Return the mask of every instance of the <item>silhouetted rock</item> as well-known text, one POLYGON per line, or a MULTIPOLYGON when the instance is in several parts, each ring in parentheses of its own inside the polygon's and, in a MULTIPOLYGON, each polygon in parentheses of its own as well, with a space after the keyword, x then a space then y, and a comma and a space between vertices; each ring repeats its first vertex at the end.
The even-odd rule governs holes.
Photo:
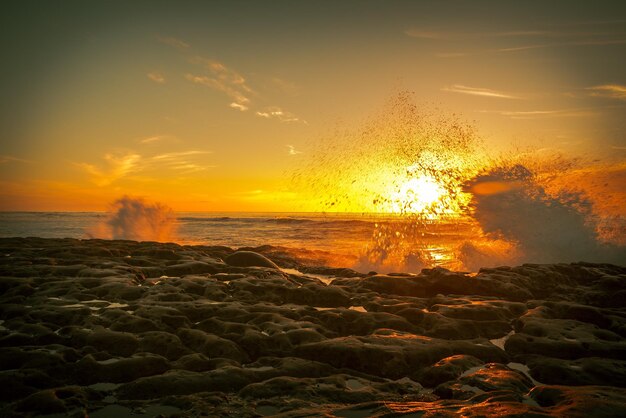
POLYGON ((262 255, 255 252, 249 251, 238 251, 234 253, 227 256, 224 260, 226 263, 232 266, 245 267, 265 267, 278 269, 277 265, 266 257, 262 255))
POLYGON ((296 259, 285 248, 266 246, 236 252, 229 248, 125 241, 19 238, 0 241, 0 324, 0 415, 10 417, 47 415, 70 416, 126 414, 200 416, 270 416, 394 416, 398 415, 443 416, 606 417, 626 415, 626 317, 623 301, 626 290, 626 267, 584 263, 488 268, 474 276, 441 269, 426 269, 420 274, 360 274, 352 270, 302 264, 314 253, 300 253, 296 259), (280 270, 266 255, 280 264, 300 271, 280 270))

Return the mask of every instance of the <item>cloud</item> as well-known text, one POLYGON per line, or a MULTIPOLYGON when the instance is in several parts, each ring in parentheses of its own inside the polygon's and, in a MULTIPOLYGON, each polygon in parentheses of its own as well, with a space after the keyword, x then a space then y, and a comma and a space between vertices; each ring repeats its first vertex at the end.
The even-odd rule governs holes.
POLYGON ((495 50, 491 52, 514 52, 535 49, 558 47, 567 46, 600 46, 617 45, 626 44, 626 39, 615 39, 599 40, 589 39, 587 40, 582 40, 565 42, 549 43, 538 44, 517 46, 518 47, 501 48, 495 50))
POLYGON ((487 97, 497 98, 516 99, 520 98, 509 94, 488 89, 471 87, 460 85, 453 85, 442 88, 442 91, 465 94, 487 97))
POLYGON ((162 160, 166 161, 171 160, 175 160, 179 158, 194 155, 199 155, 212 153, 210 151, 190 150, 189 151, 175 152, 165 153, 157 155, 150 157, 154 160, 162 160))
POLYGON ((286 145, 288 148, 288 154, 291 155, 295 155, 302 154, 302 151, 297 151, 293 145, 286 145))
POLYGON ((229 106, 243 111, 248 109, 248 105, 251 101, 249 97, 254 91, 246 84, 245 78, 235 71, 229 69, 222 63, 215 61, 196 58, 196 60, 201 61, 204 65, 205 69, 209 71, 210 75, 200 75, 186 74, 186 79, 194 83, 203 85, 210 88, 221 92, 225 94, 233 101, 229 106))
POLYGON ((136 168, 142 156, 132 153, 119 156, 112 154, 105 154, 104 159, 106 162, 106 168, 100 168, 88 163, 78 163, 76 164, 91 176, 91 181, 98 186, 101 187, 107 186, 119 179, 124 177, 136 168))
POLYGON ((214 167, 213 165, 200 164, 196 159, 197 156, 210 154, 210 151, 191 150, 186 151, 163 153, 150 156, 145 156, 132 152, 119 155, 108 153, 104 155, 104 164, 100 166, 87 163, 77 163, 75 164, 89 175, 93 183, 100 187, 108 186, 121 179, 140 172, 157 171, 162 174, 165 171, 174 171, 178 173, 187 173, 201 171, 214 167))
POLYGON ((143 169, 146 170, 152 169, 161 170, 171 170, 184 173, 203 171, 207 169, 217 167, 213 165, 200 164, 196 159, 197 156, 205 155, 211 153, 210 151, 193 150, 164 153, 153 156, 146 159, 143 169))
POLYGON ((0 155, 0 164, 11 163, 9 162, 27 163, 31 163, 31 161, 24 159, 23 159, 8 155, 0 155))
POLYGON ((276 119, 282 122, 301 122, 307 124, 305 120, 300 119, 293 114, 289 112, 285 111, 280 108, 275 106, 271 106, 259 111, 254 112, 256 115, 267 119, 276 119))
POLYGON ((156 135, 154 136, 147 137, 143 139, 142 139, 139 141, 140 143, 145 144, 157 142, 164 140, 167 137, 163 135, 156 135))
POLYGON ((493 113, 509 117, 513 119, 527 119, 546 118, 569 117, 587 117, 596 116, 598 113, 589 109, 555 109, 551 110, 539 110, 517 111, 498 110, 494 111, 488 110, 480 110, 479 113, 493 113))
MULTIPOLYGON (((262 117, 270 119, 276 119, 282 122, 297 122, 308 123, 292 113, 282 109, 277 106, 273 106, 262 108, 253 105, 252 97, 258 99, 259 95, 248 83, 245 77, 237 71, 214 59, 208 59, 198 56, 188 59, 192 64, 196 64, 201 66, 204 72, 200 74, 186 73, 185 78, 189 81, 195 84, 199 84, 224 94, 230 99, 229 107, 238 111, 245 112, 252 109, 256 115, 262 117)), ((294 93, 298 86, 294 84, 278 78, 273 78, 272 83, 284 92, 294 93)))
POLYGON ((157 72, 151 72, 147 74, 147 77, 152 81, 158 84, 164 84, 166 80, 165 79, 165 78, 161 73, 157 72))
POLYGON ((586 88, 591 92, 590 94, 595 97, 601 97, 622 100, 626 100, 626 86, 615 84, 608 84, 606 85, 602 85, 586 88))
POLYGON ((247 111, 249 108, 246 106, 239 103, 233 102, 228 105, 232 108, 242 111, 247 111))
POLYGON ((160 37, 160 36, 156 38, 162 43, 170 46, 180 50, 185 50, 190 48, 189 44, 179 39, 172 37, 160 37))
POLYGON ((407 36, 420 39, 441 40, 461 40, 471 38, 494 38, 517 37, 555 36, 558 33, 544 30, 524 30, 497 32, 465 32, 443 31, 434 31, 415 28, 411 28, 404 31, 407 36))

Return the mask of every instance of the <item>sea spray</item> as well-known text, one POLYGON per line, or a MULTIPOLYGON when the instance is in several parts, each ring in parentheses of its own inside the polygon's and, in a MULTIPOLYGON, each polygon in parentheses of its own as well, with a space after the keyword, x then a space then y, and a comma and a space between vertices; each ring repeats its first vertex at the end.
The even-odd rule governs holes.
POLYGON ((413 93, 401 91, 391 99, 379 113, 370 118, 359 128, 338 130, 319 140, 305 156, 305 165, 294 173, 295 188, 310 201, 318 202, 318 210, 395 214, 394 220, 377 222, 368 244, 361 250, 356 268, 361 270, 396 271, 417 271, 437 264, 452 268, 459 266, 452 260, 453 252, 431 247, 428 237, 436 232, 442 222, 464 222, 460 218, 471 196, 463 190, 462 185, 479 171, 483 157, 480 139, 472 125, 463 121, 459 116, 428 105, 416 106, 413 93))
POLYGON ((402 92, 392 98, 382 110, 357 128, 339 129, 316 142, 303 158, 303 164, 293 175, 294 189, 308 201, 318 202, 314 210, 388 214, 393 218, 375 223, 370 240, 360 248, 355 268, 362 271, 417 271, 425 267, 441 266, 453 269, 476 270, 481 267, 534 262, 596 261, 622 263, 626 259, 623 221, 618 217, 608 218, 598 210, 597 199, 592 200, 587 191, 574 188, 566 175, 580 164, 575 159, 535 152, 519 152, 497 158, 486 153, 474 127, 455 115, 427 105, 417 106, 412 93, 402 92), (455 233, 441 234, 447 228, 453 229, 455 233))
POLYGON ((94 238, 134 240, 139 241, 157 241, 161 242, 173 240, 175 235, 176 225, 176 219, 172 210, 168 207, 159 203, 147 203, 144 199, 125 196, 113 202, 105 219, 88 232, 89 236, 94 238))
POLYGON ((565 175, 573 164, 566 159, 560 159, 557 165, 546 158, 542 171, 540 159, 532 164, 521 164, 514 160, 504 161, 476 176, 467 185, 473 196, 469 206, 472 218, 477 222, 483 232, 483 239, 476 237, 461 245, 459 259, 470 269, 501 264, 518 264, 526 262, 547 263, 581 261, 622 263, 626 258, 626 247, 600 240, 601 228, 607 228, 608 221, 595 211, 593 203, 583 191, 562 186, 556 187, 550 184, 554 179, 565 175))

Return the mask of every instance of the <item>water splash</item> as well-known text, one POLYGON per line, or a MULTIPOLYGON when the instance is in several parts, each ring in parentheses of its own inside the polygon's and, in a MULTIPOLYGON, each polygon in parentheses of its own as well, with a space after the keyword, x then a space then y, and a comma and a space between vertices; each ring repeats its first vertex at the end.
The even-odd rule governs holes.
POLYGON ((86 233, 93 238, 134 240, 139 241, 157 241, 161 242, 170 241, 175 239, 176 219, 172 210, 168 207, 159 203, 148 203, 140 198, 124 196, 112 204, 105 220, 86 233))
POLYGON ((456 268, 453 251, 433 246, 430 237, 438 231, 442 220, 452 224, 459 223, 471 196, 463 188, 463 183, 473 177, 479 170, 483 156, 480 139, 472 125, 463 121, 460 117, 432 106, 417 106, 413 94, 407 91, 396 94, 379 112, 357 128, 337 130, 319 141, 307 155, 309 160, 294 176, 296 189, 306 191, 308 200, 317 201, 319 210, 392 214, 391 218, 377 222, 369 242, 361 251, 356 268, 362 270, 395 271, 418 271, 422 268, 438 264, 456 268))
POLYGON ((481 157, 480 146, 481 142, 473 126, 465 122, 457 115, 445 112, 433 106, 417 107, 412 92, 400 92, 387 103, 380 112, 367 120, 360 127, 338 129, 317 141, 306 155, 305 163, 293 176, 294 186, 307 200, 316 202, 315 210, 346 212, 393 213, 427 219, 439 216, 457 214, 469 199, 461 184, 477 171, 481 157))
POLYGON ((531 262, 602 261, 622 263, 626 256, 619 240, 626 241, 614 219, 599 215, 598 206, 585 191, 573 189, 563 175, 577 167, 578 161, 560 156, 539 158, 537 153, 519 153, 497 158, 488 156, 474 127, 457 116, 431 106, 417 106, 412 93, 401 92, 390 100, 382 110, 357 128, 339 129, 317 142, 307 154, 308 161, 293 175, 295 188, 309 200, 317 202, 316 210, 393 214, 391 218, 377 222, 370 240, 361 250, 355 268, 364 271, 416 271, 424 267, 443 266, 448 268, 476 270, 480 267, 531 262), (457 238, 446 234, 446 228, 454 228, 457 238))
POLYGON ((602 230, 611 229, 609 220, 594 210, 594 203, 583 190, 568 187, 557 180, 562 177, 575 165, 574 161, 560 157, 551 159, 520 162, 515 160, 502 161, 473 178, 466 186, 472 191, 472 199, 469 206, 472 218, 480 225, 483 236, 468 240, 460 249, 459 258, 471 269, 499 264, 517 264, 525 262, 546 263, 582 261, 623 263, 626 258, 626 248, 616 243, 608 242, 602 239, 602 230))

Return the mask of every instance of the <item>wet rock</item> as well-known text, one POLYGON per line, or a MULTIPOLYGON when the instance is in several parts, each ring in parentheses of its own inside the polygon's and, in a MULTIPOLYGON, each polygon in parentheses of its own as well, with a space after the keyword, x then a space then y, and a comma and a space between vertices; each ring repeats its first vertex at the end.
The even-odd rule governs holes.
POLYGON ((466 371, 472 368, 482 365, 482 361, 472 356, 466 355, 454 355, 440 360, 431 366, 423 369, 418 372, 418 381, 423 385, 427 387, 434 387, 442 383, 455 380, 459 377, 466 371))
POLYGON ((244 362, 249 361, 247 354, 236 344, 230 340, 224 339, 214 335, 208 334, 200 330, 192 329, 181 329, 176 333, 185 346, 196 352, 202 353, 209 358, 213 358, 217 357, 228 358, 240 362, 244 362))
POLYGON ((560 385, 570 385, 574 386, 585 385, 602 385, 620 387, 626 387, 626 360, 616 359, 610 359, 593 357, 574 360, 565 360, 547 357, 542 357, 538 356, 528 360, 527 365, 529 367, 531 376, 542 383, 560 385))
POLYGON ((172 363, 172 368, 190 371, 199 372, 207 371, 226 366, 237 366, 240 364, 232 359, 218 358, 214 358, 210 359, 201 353, 193 353, 180 357, 176 362, 172 363))
POLYGON ((38 415, 58 413, 67 416, 73 415, 72 412, 85 411, 89 403, 92 394, 82 388, 73 386, 45 390, 37 392, 21 400, 15 404, 14 410, 17 414, 28 415, 38 415))
POLYGON ((119 241, 55 239, 0 239, 0 345, 1 416, 38 416, 56 411, 62 417, 120 413, 200 415, 249 416, 280 414, 287 416, 357 415, 362 416, 418 415, 423 416, 623 416, 626 346, 626 321, 623 309, 626 268, 596 264, 530 265, 484 269, 474 277, 441 269, 426 270, 419 274, 360 275, 348 269, 308 268, 303 262, 316 254, 294 254, 288 249, 267 246, 254 249, 285 266, 332 276, 330 281, 279 270, 272 265, 229 265, 220 261, 235 252, 231 248, 119 241), (544 384, 567 384, 573 386, 537 386, 524 373, 544 384), (423 392, 420 382, 436 390, 423 392), (496 347, 488 339, 500 339, 496 347))
POLYGON ((530 391, 529 396, 553 416, 566 417, 583 417, 608 418, 626 416, 626 390, 622 388, 615 388, 603 386, 589 386, 577 387, 555 386, 537 386, 530 391))
POLYGON ((181 277, 186 275, 199 274, 212 274, 218 272, 218 268, 214 265, 199 261, 191 261, 183 263, 170 265, 165 268, 165 274, 170 277, 175 276, 181 277))
POLYGON ((101 350, 103 350, 113 355, 125 356, 129 356, 136 352, 139 346, 138 338, 134 335, 130 333, 112 331, 104 329, 99 329, 88 335, 86 339, 87 344, 101 350))
POLYGON ((229 255, 224 259, 225 263, 232 266, 243 267, 266 267, 270 268, 279 269, 277 265, 266 257, 258 253, 250 251, 238 251, 229 255))
POLYGON ((227 366, 212 371, 201 373, 182 370, 171 370, 161 375, 142 378, 121 386, 118 390, 118 396, 122 399, 152 399, 174 395, 184 395, 202 392, 235 392, 252 382, 252 375, 241 368, 227 366))
POLYGON ((441 340, 390 330, 380 330, 375 334, 365 337, 344 337, 325 340, 317 343, 305 344, 296 348, 296 353, 301 357, 323 362, 339 368, 347 368, 360 371, 376 376, 395 378, 400 378, 451 355, 460 354, 466 354, 474 356, 484 361, 495 361, 506 362, 506 354, 497 348, 489 344, 485 340, 465 341, 451 341, 441 340))
POLYGON ((162 356, 170 360, 175 360, 190 352, 189 348, 185 347, 179 337, 173 334, 161 331, 154 331, 150 332, 145 332, 140 335, 139 351, 157 354, 162 356))
POLYGON ((170 369, 169 364, 165 358, 154 354, 146 353, 142 353, 126 358, 112 358, 101 361, 96 361, 93 356, 87 355, 74 366, 77 381, 86 384, 91 384, 101 382, 109 382, 116 383, 133 381, 141 377, 147 376, 158 375, 170 369))

